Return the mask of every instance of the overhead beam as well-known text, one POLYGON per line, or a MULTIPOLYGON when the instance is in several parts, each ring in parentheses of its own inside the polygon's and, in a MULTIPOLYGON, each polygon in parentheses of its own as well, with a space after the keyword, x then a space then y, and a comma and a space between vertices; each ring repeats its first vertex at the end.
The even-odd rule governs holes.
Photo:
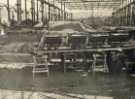
MULTIPOLYGON (((105 1, 101 0, 103 1, 99 1, 95 0, 97 1, 82 1, 84 2, 80 1, 70 1, 72 2, 67 1, 63 1, 63 3, 106 3, 110 2, 115 3, 122 3, 119 1, 105 1)), ((60 3, 60 2, 59 1, 59 3, 60 3)))
POLYGON ((53 7, 59 10, 61 10, 59 7, 54 4, 52 4, 47 1, 43 0, 38 0, 42 2, 43 2, 51 7, 53 7))
POLYGON ((80 2, 76 2, 72 3, 74 2, 70 3, 65 3, 67 8, 70 9, 81 9, 79 8, 84 9, 91 9, 92 7, 95 8, 106 8, 111 7, 109 8, 119 7, 120 5, 120 3, 118 2, 101 2, 103 3, 99 2, 101 3, 96 3, 92 1, 93 2, 88 2, 90 3, 86 2, 84 3, 80 2), (84 8, 84 6, 85 6, 85 7, 84 8))
MULTIPOLYGON (((120 4, 85 4, 86 7, 87 6, 92 6, 90 5, 95 6, 103 6, 101 5, 105 6, 103 5, 107 6, 105 5, 114 6, 112 5, 120 6, 120 4)), ((75 4, 73 5, 65 5, 66 7, 77 6, 84 6, 85 5, 80 4, 75 4)))
MULTIPOLYGON (((88 8, 85 8, 81 7, 83 8, 79 7, 73 7, 68 9, 73 10, 78 10, 76 9, 88 10, 88 9, 91 10, 93 8, 88 7, 90 8, 86 7, 88 8)), ((95 9, 100 8, 105 8, 110 9, 114 8, 115 9, 119 7, 117 6, 114 6, 110 7, 94 7, 95 9)))
POLYGON ((91 9, 91 6, 93 6, 93 8, 108 8, 108 7, 112 8, 120 6, 121 2, 117 1, 115 1, 117 2, 104 0, 100 1, 84 1, 82 0, 80 1, 77 2, 77 1, 72 2, 74 1, 71 2, 67 1, 63 2, 65 3, 67 8, 69 9, 73 9, 73 7, 78 7, 76 9, 81 7, 81 9, 84 8, 85 9, 89 9, 89 5, 91 9))
POLYGON ((72 6, 73 5, 79 7, 77 8, 81 7, 82 10, 82 8, 87 9, 88 7, 86 6, 90 6, 93 5, 94 8, 107 8, 105 7, 109 8, 108 7, 112 8, 116 8, 120 6, 121 2, 122 1, 114 0, 73 0, 75 1, 71 0, 56 0, 60 3, 60 2, 64 2, 62 3, 65 4, 66 8, 71 9, 69 10, 73 9, 72 6))
POLYGON ((82 3, 78 2, 74 3, 66 3, 66 2, 64 3, 68 5, 79 4, 122 4, 119 2, 103 2, 101 3, 102 2, 96 3, 97 2, 86 3, 82 3))
MULTIPOLYGON (((118 7, 120 6, 118 5, 85 5, 85 7, 90 7, 88 8, 94 7, 92 8, 99 7, 99 8, 102 7, 115 7, 113 6, 118 7)), ((65 7, 72 8, 72 7, 81 8, 79 7, 83 8, 83 6, 75 5, 70 6, 72 5, 68 6, 65 7)))

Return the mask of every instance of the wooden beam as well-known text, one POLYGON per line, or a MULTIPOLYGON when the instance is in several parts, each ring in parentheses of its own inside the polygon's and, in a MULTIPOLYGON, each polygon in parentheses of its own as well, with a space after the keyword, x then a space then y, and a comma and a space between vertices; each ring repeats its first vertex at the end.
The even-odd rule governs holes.
POLYGON ((97 48, 93 49, 95 48, 87 49, 70 49, 56 50, 51 50, 39 51, 40 54, 55 53, 72 53, 85 52, 100 52, 113 51, 117 51, 126 50, 135 49, 134 46, 129 46, 127 47, 123 47, 109 48, 97 48))

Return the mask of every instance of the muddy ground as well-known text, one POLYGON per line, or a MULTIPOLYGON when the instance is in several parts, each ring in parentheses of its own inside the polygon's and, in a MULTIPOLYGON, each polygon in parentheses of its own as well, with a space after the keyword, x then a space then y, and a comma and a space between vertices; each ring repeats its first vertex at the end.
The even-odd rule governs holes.
POLYGON ((73 72, 65 74, 57 73, 51 73, 50 77, 46 77, 46 75, 35 75, 37 76, 33 79, 30 67, 29 69, 27 68, 28 69, 18 70, 20 71, 16 70, 1 69, 0 72, 0 88, 2 89, 11 90, 28 91, 32 91, 51 92, 64 92, 68 93, 85 94, 91 95, 106 96, 114 97, 114 99, 131 99, 131 97, 134 97, 135 93, 135 79, 124 74, 120 76, 114 77, 110 75, 106 74, 100 74, 98 73, 94 76, 91 74, 85 77, 82 77, 81 74, 77 73, 73 73, 73 72))

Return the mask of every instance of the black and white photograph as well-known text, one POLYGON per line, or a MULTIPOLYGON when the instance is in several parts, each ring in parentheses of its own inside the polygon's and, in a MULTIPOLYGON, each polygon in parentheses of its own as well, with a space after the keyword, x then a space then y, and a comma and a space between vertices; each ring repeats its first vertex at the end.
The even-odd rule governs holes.
POLYGON ((135 0, 0 0, 0 99, 135 99, 135 0))

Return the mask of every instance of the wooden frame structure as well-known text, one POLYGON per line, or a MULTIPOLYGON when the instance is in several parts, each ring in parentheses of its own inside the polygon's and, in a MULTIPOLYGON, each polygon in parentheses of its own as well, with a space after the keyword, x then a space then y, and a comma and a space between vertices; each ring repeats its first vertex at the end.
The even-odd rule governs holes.
MULTIPOLYGON (((67 47, 62 48, 62 49, 58 47, 59 48, 51 49, 44 49, 45 44, 40 44, 42 43, 46 43, 42 40, 45 40, 45 37, 49 37, 45 35, 42 38, 42 39, 37 51, 36 52, 37 55, 41 55, 44 56, 48 55, 48 60, 49 64, 51 62, 50 60, 54 58, 54 57, 60 59, 60 61, 56 61, 51 64, 60 64, 63 68, 63 72, 66 73, 68 69, 68 64, 70 64, 74 66, 72 67, 76 67, 76 65, 78 65, 77 69, 79 67, 79 63, 83 63, 89 64, 89 65, 91 68, 92 72, 95 73, 95 69, 98 67, 97 64, 99 60, 98 57, 95 56, 95 53, 100 53, 102 57, 102 60, 100 59, 100 63, 102 61, 102 62, 101 66, 102 66, 104 72, 108 72, 107 59, 107 53, 110 52, 117 52, 126 51, 130 50, 135 49, 135 42, 133 39, 131 42, 129 38, 129 41, 128 41, 123 44, 123 42, 120 42, 120 45, 113 46, 109 45, 111 46, 107 46, 103 45, 105 46, 89 47, 88 45, 84 45, 87 47, 79 48, 75 48, 75 49, 70 47, 69 49, 68 45, 66 45, 67 47), (70 55, 71 53, 73 56, 69 58, 68 58, 70 55), (84 55, 79 58, 78 55, 82 55, 82 54, 84 55), (87 55, 92 55, 89 57, 87 57, 87 55), (41 46, 42 45, 44 46, 41 46), (41 47, 43 48, 40 48, 41 47)), ((90 68, 87 68, 88 71, 90 68)), ((84 68, 85 68, 85 64, 84 64, 84 68)), ((75 38, 78 39, 80 38, 75 38)), ((106 43, 102 43, 105 44, 106 44, 106 43)), ((104 41, 106 42, 106 40, 104 41)), ((55 43, 57 43, 56 41, 55 43)), ((118 33, 119 35, 119 32, 118 33)))

